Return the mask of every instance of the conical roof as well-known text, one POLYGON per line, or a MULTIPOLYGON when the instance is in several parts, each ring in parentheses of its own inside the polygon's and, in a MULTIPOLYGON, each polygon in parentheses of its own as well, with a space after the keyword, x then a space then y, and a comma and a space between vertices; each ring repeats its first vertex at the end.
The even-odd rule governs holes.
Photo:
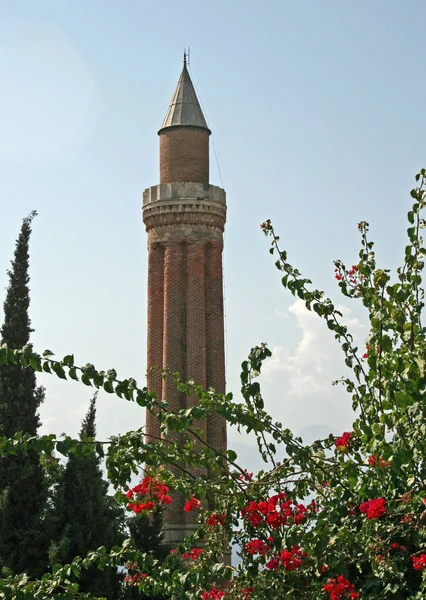
POLYGON ((193 85, 186 65, 186 58, 184 58, 184 66, 170 105, 165 118, 160 129, 159 133, 165 128, 179 126, 188 126, 204 128, 211 133, 208 127, 202 111, 193 85))

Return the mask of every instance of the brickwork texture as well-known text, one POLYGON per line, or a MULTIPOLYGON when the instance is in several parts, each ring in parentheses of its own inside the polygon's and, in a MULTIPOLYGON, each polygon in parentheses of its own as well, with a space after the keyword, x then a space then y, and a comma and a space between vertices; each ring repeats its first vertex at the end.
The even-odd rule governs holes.
MULTIPOLYGON (((156 393, 157 398, 167 400, 170 410, 177 410, 190 406, 198 400, 194 397, 187 397, 176 390, 171 377, 163 379, 159 372, 150 372, 153 367, 167 368, 174 372, 179 372, 183 381, 191 380, 206 389, 212 386, 218 392, 225 393, 224 321, 222 265, 223 233, 226 216, 225 194, 222 190, 209 185, 209 131, 190 127, 171 127, 160 132, 160 184, 179 182, 188 185, 176 186, 170 190, 166 187, 151 188, 144 193, 143 217, 148 235, 148 326, 147 345, 148 389, 156 393), (191 186, 190 182, 195 182, 204 186, 191 186)), ((195 526, 194 514, 183 512, 183 499, 175 495, 173 503, 166 509, 166 539, 177 542, 195 526)), ((196 425, 205 429, 207 444, 226 452, 226 423, 220 416, 214 415, 205 422, 196 425)), ((146 437, 150 442, 160 438, 159 425, 153 414, 146 412, 146 437)))
POLYGON ((187 182, 209 183, 209 131, 201 128, 173 127, 161 130, 160 135, 160 183, 187 182))

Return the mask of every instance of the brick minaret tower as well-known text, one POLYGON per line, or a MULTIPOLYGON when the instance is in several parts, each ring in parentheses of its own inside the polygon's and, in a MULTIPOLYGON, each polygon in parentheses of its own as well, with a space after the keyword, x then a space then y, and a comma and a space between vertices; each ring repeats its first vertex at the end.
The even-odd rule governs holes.
MULTIPOLYGON (((212 387, 218 392, 225 393, 224 328, 222 264, 223 234, 226 217, 226 195, 224 190, 209 183, 209 138, 210 134, 189 74, 184 55, 184 66, 169 108, 160 130, 160 184, 145 190, 143 194, 143 219, 148 235, 148 326, 147 343, 148 389, 156 393, 157 398, 167 400, 170 410, 178 410, 197 400, 185 397, 175 389, 172 378, 162 379, 160 373, 150 373, 151 367, 158 366, 179 372, 183 381, 192 380, 205 389, 212 387)), ((174 542, 180 540, 194 528, 193 514, 183 512, 183 500, 177 496, 165 516, 165 532, 167 541, 174 542)), ((212 415, 205 425, 205 435, 210 446, 226 451, 226 423, 217 415, 212 415)), ((154 440, 160 437, 159 425, 153 414, 147 413, 146 429, 147 439, 154 440)))

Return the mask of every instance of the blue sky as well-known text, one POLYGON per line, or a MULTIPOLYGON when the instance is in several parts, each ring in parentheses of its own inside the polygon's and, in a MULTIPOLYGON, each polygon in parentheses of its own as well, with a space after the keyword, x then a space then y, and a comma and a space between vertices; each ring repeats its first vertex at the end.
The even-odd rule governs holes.
MULTIPOLYGON (((270 0, 264 3, 242 0, 208 2, 127 0, 120 4, 112 0, 19 0, 0 4, 0 176, 0 288, 7 286, 6 273, 23 216, 37 208, 31 247, 31 313, 34 329, 33 341, 37 349, 51 348, 60 356, 73 351, 78 363, 92 362, 100 368, 115 367, 122 376, 132 376, 144 383, 146 352, 146 236, 141 219, 141 191, 158 182, 158 131, 181 71, 183 47, 191 46, 191 73, 211 128, 228 204, 224 259, 226 295, 228 388, 239 394, 239 365, 253 345, 265 340, 275 352, 264 379, 268 405, 276 417, 300 432, 340 431, 351 426, 348 400, 330 382, 343 373, 343 361, 327 331, 283 290, 258 224, 271 217, 291 260, 338 302, 332 262, 335 257, 355 263, 358 249, 357 221, 369 220, 382 266, 395 268, 403 251, 406 213, 415 172, 426 165, 425 79, 424 74, 426 5, 423 1, 362 0, 358 2, 270 0)), ((90 398, 90 389, 45 378, 46 400, 42 410, 45 431, 76 433, 90 398)), ((144 423, 141 410, 102 394, 99 399, 99 433, 104 437, 144 423)), ((346 315, 362 340, 366 333, 364 317, 356 306, 347 306, 346 315)), ((223 186, 214 157, 211 152, 211 183, 223 186)))

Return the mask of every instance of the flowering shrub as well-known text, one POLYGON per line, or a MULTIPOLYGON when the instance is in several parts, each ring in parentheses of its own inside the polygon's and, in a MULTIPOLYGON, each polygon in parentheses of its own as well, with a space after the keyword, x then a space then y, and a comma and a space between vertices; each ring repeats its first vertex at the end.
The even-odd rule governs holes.
POLYGON ((386 500, 383 498, 379 498, 377 499, 372 499, 365 502, 360 505, 359 509, 361 513, 365 513, 368 519, 376 519, 385 514, 386 512, 386 500))
POLYGON ((195 560, 199 558, 203 553, 204 552, 203 548, 193 548, 189 551, 191 552, 186 552, 182 554, 182 558, 185 559, 195 560))
POLYGON ((279 568, 281 563, 286 571, 293 571, 297 569, 303 565, 303 560, 309 553, 302 553, 298 545, 293 545, 290 550, 282 550, 278 556, 275 556, 266 563, 266 568, 271 570, 275 570, 279 568))
POLYGON ((376 456, 377 455, 372 454, 368 459, 368 464, 371 466, 376 466, 381 468, 390 466, 390 461, 386 461, 381 457, 380 456, 378 460, 376 456))
POLYGON ((130 500, 126 507, 136 513, 139 513, 145 511, 152 511, 158 505, 169 505, 172 501, 171 497, 169 494, 169 488, 161 482, 161 481, 150 476, 145 476, 142 480, 142 482, 131 489, 126 493, 126 497, 130 500))
POLYGON ((210 592, 203 591, 202 596, 203 600, 219 600, 224 597, 225 593, 223 591, 217 590, 214 586, 210 592))
POLYGON ((187 501, 184 506, 184 512, 190 512, 196 509, 200 508, 201 504, 199 500, 198 501, 195 497, 191 497, 190 500, 187 501))
POLYGON ((426 567, 426 554, 421 554, 418 556, 413 556, 412 559, 413 568, 416 570, 421 571, 425 569, 426 567))
POLYGON ((335 445, 338 450, 342 451, 346 451, 349 449, 349 445, 353 434, 352 432, 344 432, 341 437, 340 437, 335 441, 335 445))
POLYGON ((330 580, 325 584, 323 589, 328 593, 331 600, 337 600, 345 598, 349 598, 352 600, 359 598, 359 593, 355 592, 353 584, 352 584, 341 575, 338 577, 330 580))
MULTIPOLYGON (((148 444, 140 430, 94 445, 101 456, 105 453, 109 478, 131 511, 147 511, 174 501, 175 493, 187 499, 183 509, 198 519, 198 528, 172 551, 161 565, 150 555, 138 554, 128 542, 108 553, 101 548, 62 567, 58 565, 38 583, 19 576, 0 579, 0 588, 12 598, 49 598, 61 588, 68 598, 85 597, 78 592, 78 575, 83 567, 132 564, 128 582, 152 596, 179 599, 272 600, 426 599, 426 399, 426 331, 421 321, 424 295, 422 284, 425 251, 420 233, 425 226, 421 213, 425 206, 425 169, 416 178, 417 186, 411 193, 414 203, 408 214, 408 237, 402 264, 393 278, 388 270, 377 267, 367 222, 360 222, 361 246, 358 260, 348 270, 340 259, 335 264, 337 285, 346 298, 357 300, 365 307, 371 323, 365 350, 359 351, 336 306, 290 263, 269 219, 261 227, 269 238, 283 286, 320 317, 342 347, 344 363, 353 373, 338 382, 351 397, 354 414, 351 430, 307 445, 267 414, 257 378, 271 353, 265 343, 253 348, 241 368, 242 402, 183 381, 173 374, 178 390, 199 401, 174 414, 144 388, 139 388, 134 380, 118 380, 116 371, 97 371, 93 365, 77 367, 71 354, 57 361, 48 350, 42 357, 29 347, 22 350, 0 349, 0 364, 14 362, 64 378, 69 377, 133 401, 153 412, 159 421, 162 439, 148 444), (266 469, 254 475, 239 465, 233 449, 224 454, 206 444, 198 425, 216 411, 231 425, 255 434, 266 469), (123 493, 143 463, 147 471, 140 484, 123 493), (233 565, 228 564, 230 546, 239 558, 233 565)), ((65 455, 79 451, 79 441, 45 436, 34 438, 16 435, 14 440, 0 439, 0 456, 32 450, 51 456, 54 450, 65 455)))
POLYGON ((139 563, 135 562, 128 561, 125 566, 129 573, 124 577, 124 584, 131 586, 138 586, 141 580, 147 578, 148 576, 147 574, 140 571, 139 563))
POLYGON ((225 514, 221 514, 213 513, 208 517, 206 521, 206 525, 209 527, 213 527, 219 525, 224 525, 226 521, 226 516, 225 514))

